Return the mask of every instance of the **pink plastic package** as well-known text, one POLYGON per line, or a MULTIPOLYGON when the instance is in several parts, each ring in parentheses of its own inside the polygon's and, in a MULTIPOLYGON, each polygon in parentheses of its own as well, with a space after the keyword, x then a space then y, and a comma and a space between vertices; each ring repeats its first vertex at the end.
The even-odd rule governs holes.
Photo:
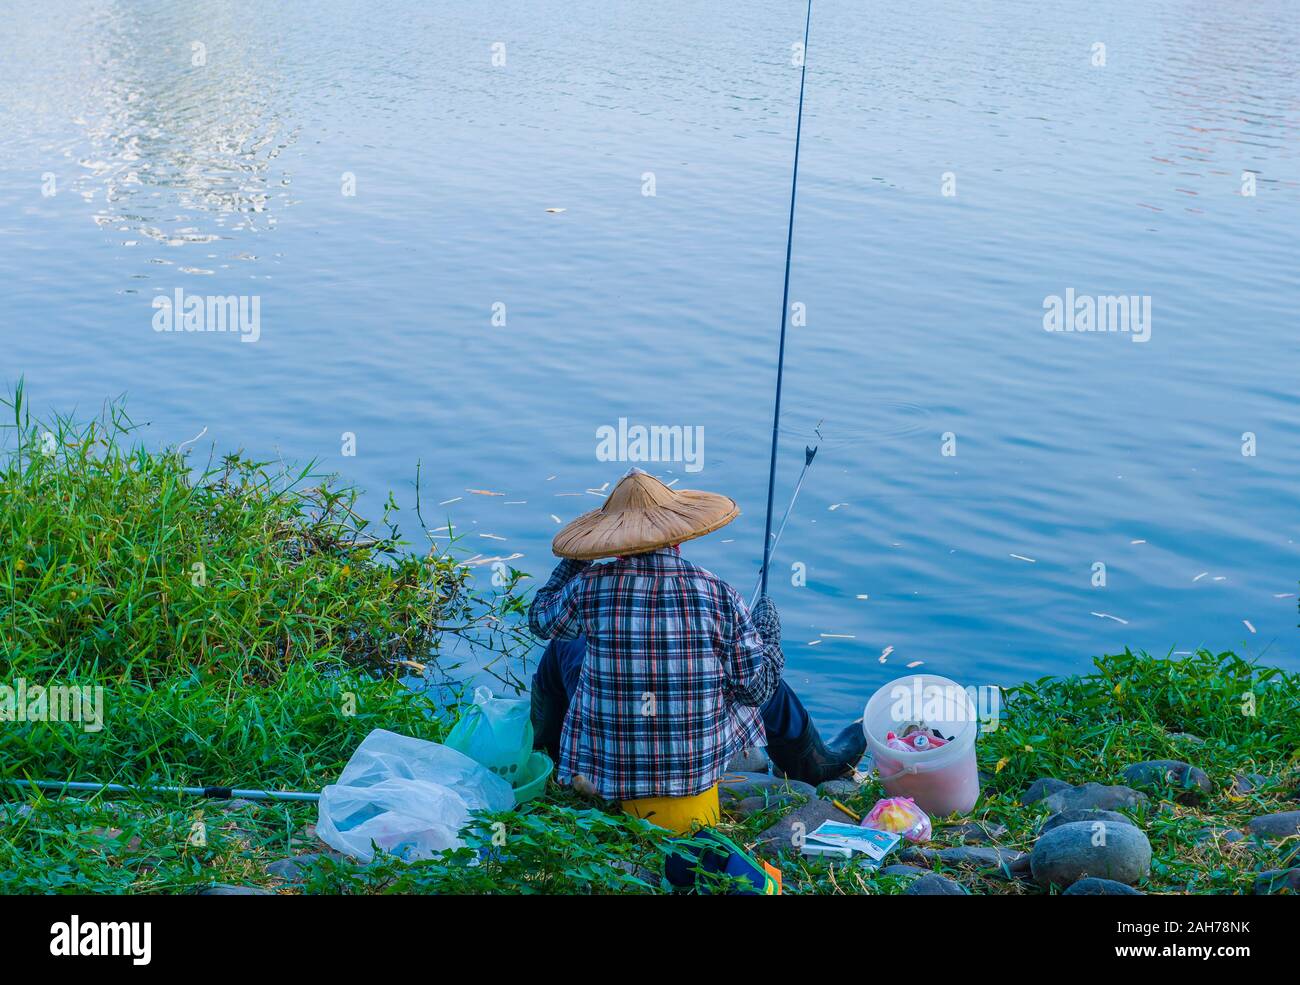
POLYGON ((918 807, 911 798, 903 797, 880 799, 861 822, 861 826, 878 830, 899 834, 911 842, 918 843, 928 841, 932 833, 931 821, 926 813, 918 807))

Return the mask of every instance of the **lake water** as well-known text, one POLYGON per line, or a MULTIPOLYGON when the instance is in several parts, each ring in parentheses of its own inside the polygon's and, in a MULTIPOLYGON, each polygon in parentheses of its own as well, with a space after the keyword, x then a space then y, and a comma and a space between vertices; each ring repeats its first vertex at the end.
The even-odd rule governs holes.
MULTIPOLYGON (((744 516, 686 551, 749 594, 760 553, 798 76, 790 47, 803 36, 801 4, 596 3, 82 3, 9 10, 0 44, 0 376, 7 387, 23 375, 37 407, 89 413, 121 393, 155 445, 203 436, 193 447, 311 460, 365 487, 374 508, 393 490, 414 535, 413 478, 422 461, 425 519, 456 524, 466 548, 546 576, 556 521, 592 507, 629 464, 598 460, 596 429, 628 423, 703 428, 702 471, 681 462, 651 466, 668 480, 734 495, 744 516), (261 336, 155 332, 152 299, 177 292, 259 298, 261 336)), ((790 676, 819 716, 842 717, 911 664, 976 685, 1088 669, 1091 656, 1129 645, 1162 654, 1206 645, 1297 669, 1298 326, 1300 198, 1300 23, 1291 4, 952 2, 919 5, 818 2, 813 13, 791 293, 807 316, 789 335, 779 499, 783 505, 809 442, 821 448, 776 560, 774 594, 783 615, 790 676), (1151 335, 1045 332, 1044 300, 1067 293, 1149 297, 1151 335)))

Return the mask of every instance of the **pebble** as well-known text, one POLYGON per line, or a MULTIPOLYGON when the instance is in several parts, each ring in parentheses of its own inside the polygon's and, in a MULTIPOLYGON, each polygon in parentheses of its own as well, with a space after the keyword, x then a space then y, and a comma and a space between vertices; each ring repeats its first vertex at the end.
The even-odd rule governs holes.
POLYGON ((883 867, 879 870, 879 874, 890 876, 922 876, 931 874, 929 870, 917 866, 905 864, 892 864, 883 867))
POLYGON ((1300 895, 1300 868, 1291 868, 1283 870, 1269 870, 1262 873, 1256 878, 1254 885, 1254 893, 1258 895, 1274 895, 1281 894, 1300 895))
POLYGON ((728 801, 726 807, 727 812, 735 817, 743 819, 748 818, 761 811, 775 808, 779 808, 793 805, 798 798, 796 794, 788 792, 775 792, 767 796, 756 796, 748 797, 738 801, 728 801))
POLYGON ((1108 786, 1091 782, 1082 785, 1053 793, 1043 799, 1044 806, 1054 813, 1072 809, 1092 809, 1115 810, 1121 808, 1133 808, 1147 804, 1147 796, 1127 786, 1108 786))
POLYGON ((1102 822, 1114 824, 1135 824, 1130 818, 1116 811, 1090 808, 1075 808, 1059 812, 1048 817, 1043 824, 1039 834, 1043 834, 1062 824, 1080 822, 1102 822))
POLYGON ((1204 844, 1220 840, 1230 843, 1234 843, 1244 840, 1246 836, 1240 831, 1233 828, 1218 826, 1211 826, 1201 830, 1195 837, 1198 844, 1204 844))
POLYGON ((1037 802, 1052 794, 1073 789, 1073 785, 1061 780, 1049 777, 1045 777, 1034 780, 1021 797, 1021 803, 1025 805, 1037 802))
POLYGON ((267 896, 278 895, 269 890, 253 886, 238 886, 226 884, 215 884, 198 891, 197 895, 232 895, 267 896))
POLYGON ((1300 810, 1262 815, 1254 818, 1247 824, 1247 829, 1251 835, 1265 839, 1282 839, 1300 834, 1300 810))
POLYGON ((752 746, 744 749, 733 757, 727 768, 729 772, 766 773, 769 767, 769 759, 765 747, 759 746, 752 746))
POLYGON ((1237 796, 1244 796, 1261 790, 1271 785, 1272 781, 1270 777, 1255 773, 1237 773, 1234 778, 1233 786, 1231 792, 1237 796))
POLYGON ((783 792, 812 797, 816 797, 816 790, 812 785, 796 780, 787 779, 764 773, 738 772, 728 772, 719 782, 719 795, 725 805, 728 800, 742 800, 749 797, 766 795, 770 797, 783 792))
POLYGON ((922 876, 914 880, 903 893, 906 895, 969 895, 966 889, 958 883, 939 875, 931 873, 922 876))
POLYGON ((845 798, 854 796, 862 790, 862 785, 851 779, 835 779, 823 783, 818 789, 821 795, 825 797, 845 798))
POLYGON ((938 830, 937 835, 950 840, 955 839, 966 845, 978 845, 993 844, 1007 836, 1009 832, 1007 826, 994 822, 979 822, 971 821, 956 825, 947 826, 938 830))
POLYGON ((1043 888, 1051 885, 1068 886, 1088 875, 1132 884, 1149 873, 1152 856, 1151 846, 1145 834, 1132 824, 1106 824, 1100 832, 1094 822, 1073 822, 1063 824, 1040 836, 1029 855, 1033 879, 1043 888), (1104 844, 1093 844, 1098 834, 1104 835, 1104 844))
POLYGON ((268 865, 265 869, 269 875, 291 882, 298 881, 304 870, 321 857, 319 853, 309 853, 279 860, 268 865))
POLYGON ((848 819, 839 809, 834 807, 829 801, 813 798, 780 819, 758 835, 756 848, 759 852, 770 856, 781 853, 798 854, 796 842, 812 832, 824 822, 830 820, 844 822, 848 819))
POLYGON ((1004 866, 1011 867, 1027 854, 1009 848, 960 846, 941 849, 910 847, 898 853, 899 860, 906 862, 921 861, 931 862, 938 861, 953 867, 967 867, 987 869, 999 869, 1004 866))
POLYGON ((1212 794, 1213 783, 1204 771, 1183 761, 1173 760, 1152 760, 1128 765, 1122 772, 1123 779, 1133 787, 1157 794, 1163 793, 1170 786, 1180 788, 1179 799, 1212 794))
POLYGON ((1113 880, 1093 877, 1086 877, 1074 883, 1064 891, 1061 895, 1147 895, 1124 883, 1113 880))

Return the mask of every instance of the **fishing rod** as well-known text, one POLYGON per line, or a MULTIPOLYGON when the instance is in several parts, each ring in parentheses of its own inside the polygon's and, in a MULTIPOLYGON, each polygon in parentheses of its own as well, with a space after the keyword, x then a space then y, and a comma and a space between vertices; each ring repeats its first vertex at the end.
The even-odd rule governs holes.
MULTIPOLYGON (((805 477, 818 450, 817 446, 805 446, 805 462, 797 481, 792 495, 776 533, 771 539, 771 549, 773 554, 793 509, 805 477)), ((760 575, 751 599, 750 608, 753 608, 764 589, 763 576, 764 568, 760 575)))
MULTIPOLYGON (((755 598, 767 592, 770 559, 773 548, 772 527, 785 349, 788 317, 791 260, 800 144, 812 0, 808 0, 801 72, 787 238, 781 323, 778 356, 778 368, 775 395, 762 568, 760 572, 759 585, 755 598)), ((799 479, 800 486, 815 453, 815 448, 806 453, 804 470, 799 479)), ((798 485, 786 515, 786 520, 798 494, 798 485)))
POLYGON ((25 787, 35 787, 42 790, 104 792, 136 794, 172 794, 214 799, 236 799, 314 802, 319 800, 320 793, 233 788, 216 786, 197 787, 128 785, 112 783, 48 780, 3 780, 4 784, 25 787))

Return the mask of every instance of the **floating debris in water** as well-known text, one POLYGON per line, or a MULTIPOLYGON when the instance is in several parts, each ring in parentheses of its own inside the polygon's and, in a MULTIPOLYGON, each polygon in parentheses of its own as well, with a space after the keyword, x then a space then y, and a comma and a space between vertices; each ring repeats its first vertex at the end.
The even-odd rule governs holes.
POLYGON ((836 503, 832 504, 828 507, 829 511, 834 511, 841 507, 846 506, 851 504, 848 503, 836 503))
POLYGON ((466 489, 465 491, 472 494, 495 497, 496 496, 502 496, 506 495, 505 493, 479 489, 466 489))
POLYGON ((855 597, 860 600, 869 600, 869 595, 865 594, 859 594, 855 597))
POLYGON ((1137 540, 1133 540, 1130 542, 1132 546, 1133 545, 1145 544, 1148 542, 1144 539, 1139 539, 1137 540))
POLYGON ((857 636, 850 634, 844 634, 822 633, 819 636, 824 639, 855 639, 857 636))
POLYGON ((1124 625, 1128 624, 1127 620, 1105 613, 1093 611, 1091 614, 1097 617, 1112 620, 1124 625))
POLYGON ((523 500, 517 501, 505 501, 502 505, 520 505, 525 504, 528 502, 523 500))
POLYGON ((554 475, 549 475, 545 481, 553 481, 558 476, 554 475))
POLYGON ((464 497, 459 496, 439 502, 441 503, 437 504, 441 506, 451 504, 462 500, 464 497))
POLYGON ((907 663, 906 666, 907 668, 911 669, 922 665, 925 661, 918 660, 907 663))
POLYGON ((883 650, 879 658, 879 663, 884 664, 889 656, 894 651, 894 647, 890 645, 883 650))
POLYGON ((581 497, 584 493, 562 493, 553 495, 560 497, 581 497))
POLYGON ((1207 576, 1208 572, 1203 571, 1192 579, 1194 583, 1207 576))
POLYGON ((1282 593, 1278 594, 1274 594, 1273 598, 1290 598, 1295 597, 1293 593, 1282 593))
POLYGON ((1031 558, 1023 556, 1018 554, 1012 553, 1010 557, 1024 561, 1030 563, 1036 563, 1036 559, 1031 558))
POLYGON ((495 556, 487 557, 477 554, 463 563, 467 566, 479 566, 492 563, 501 562, 507 562, 522 558, 526 555, 522 553, 514 553, 508 556, 495 556))
POLYGON ((806 644, 809 646, 815 646, 820 644, 823 641, 819 639, 817 640, 810 641, 806 644))
POLYGON ((498 535, 487 533, 481 533, 478 535, 482 538, 498 540, 503 541, 507 539, 506 537, 498 535))
POLYGON ((1215 576, 1212 580, 1217 582, 1226 580, 1226 576, 1215 576))
POLYGON ((551 517, 555 523, 560 524, 564 521, 557 515, 551 513, 551 517))
POLYGON ((555 207, 551 207, 544 210, 549 214, 563 214, 566 210, 565 208, 555 207))
POLYGON ((1243 618, 1243 622, 1247 629, 1253 634, 1257 633, 1257 630, 1249 620, 1244 620, 1243 618))

